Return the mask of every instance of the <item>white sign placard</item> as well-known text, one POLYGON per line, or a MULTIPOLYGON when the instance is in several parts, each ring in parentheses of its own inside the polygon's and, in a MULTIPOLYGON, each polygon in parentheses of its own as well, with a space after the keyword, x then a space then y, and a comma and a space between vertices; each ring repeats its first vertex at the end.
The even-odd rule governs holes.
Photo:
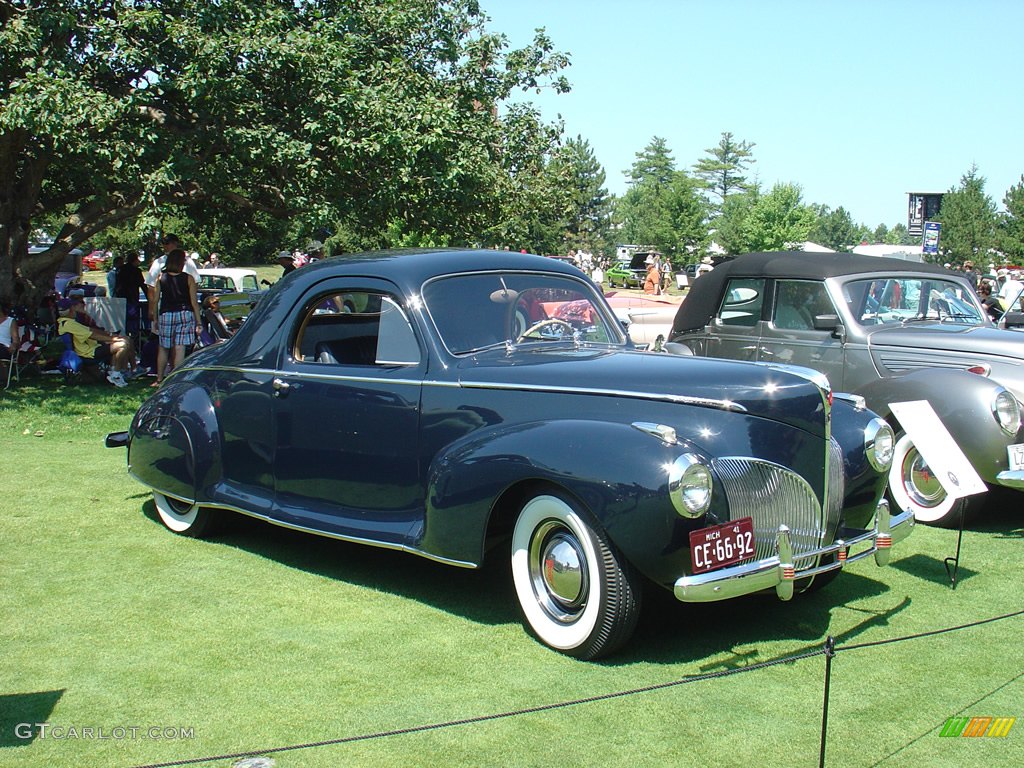
POLYGON ((932 408, 928 401, 911 401, 889 404, 894 415, 946 492, 949 497, 959 498, 987 491, 986 485, 932 408))

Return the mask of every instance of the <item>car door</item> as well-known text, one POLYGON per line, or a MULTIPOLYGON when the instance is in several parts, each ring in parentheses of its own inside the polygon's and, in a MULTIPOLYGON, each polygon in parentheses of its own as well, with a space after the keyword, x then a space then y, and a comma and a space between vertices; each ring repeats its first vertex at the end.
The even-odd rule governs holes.
POLYGON ((420 398, 426 358, 394 286, 375 280, 333 281, 311 288, 294 320, 274 383, 276 440, 275 466, 276 514, 285 523, 313 527, 343 536, 397 544, 404 541, 412 525, 422 516, 423 501, 418 466, 420 398))
POLYGON ((764 326, 761 333, 757 361, 790 364, 803 366, 825 373, 833 388, 841 390, 844 386, 844 343, 832 333, 837 322, 832 322, 828 328, 815 328, 815 318, 830 316, 838 318, 836 310, 824 284, 818 281, 791 279, 775 279, 769 321, 764 326))
POLYGON ((716 314, 712 319, 707 335, 707 356, 749 361, 757 360, 766 283, 766 279, 737 277, 729 280, 716 314))

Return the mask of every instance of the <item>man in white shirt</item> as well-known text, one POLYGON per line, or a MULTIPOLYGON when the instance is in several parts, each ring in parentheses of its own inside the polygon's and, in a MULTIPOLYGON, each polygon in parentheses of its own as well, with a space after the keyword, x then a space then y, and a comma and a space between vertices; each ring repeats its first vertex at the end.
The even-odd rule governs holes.
POLYGON ((997 279, 1000 285, 998 296, 999 301, 1004 311, 1010 310, 1010 305, 1018 296, 1024 288, 1023 284, 1004 268, 1000 268, 997 273, 997 279))
MULTIPOLYGON (((178 248, 183 248, 180 238, 174 234, 168 234, 160 241, 165 254, 153 260, 146 277, 147 292, 152 302, 153 291, 169 253, 178 248)), ((200 279, 198 269, 192 259, 186 257, 184 272, 191 275, 198 285, 200 279)))

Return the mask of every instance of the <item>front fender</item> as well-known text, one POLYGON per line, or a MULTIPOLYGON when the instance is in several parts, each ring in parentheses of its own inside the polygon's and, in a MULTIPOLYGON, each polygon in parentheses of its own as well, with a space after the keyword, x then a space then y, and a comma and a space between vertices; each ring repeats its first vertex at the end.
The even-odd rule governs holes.
POLYGON ((435 459, 428 474, 425 523, 420 548, 432 554, 474 564, 482 561, 488 522, 494 511, 491 504, 516 484, 531 482, 552 483, 578 497, 599 521, 617 547, 641 570, 653 553, 662 552, 677 533, 677 523, 690 530, 696 521, 684 521, 673 511, 667 490, 667 466, 687 448, 665 443, 626 424, 577 420, 514 425, 484 434, 475 433, 471 439, 455 445, 435 459))
POLYGON ((895 402, 927 400, 951 435, 957 442, 980 476, 989 484, 996 483, 996 474, 1008 468, 1007 446, 1020 441, 1022 434, 1008 435, 1001 429, 993 413, 993 403, 1002 386, 983 376, 958 370, 924 369, 910 372, 899 376, 877 380, 859 392, 872 410, 884 415, 897 432, 900 428, 889 404, 895 402))
POLYGON ((207 392, 188 381, 168 383, 142 405, 134 418, 129 432, 128 473, 143 484, 163 493, 189 501, 208 501, 208 490, 219 478, 221 464, 220 443, 215 412, 207 392))

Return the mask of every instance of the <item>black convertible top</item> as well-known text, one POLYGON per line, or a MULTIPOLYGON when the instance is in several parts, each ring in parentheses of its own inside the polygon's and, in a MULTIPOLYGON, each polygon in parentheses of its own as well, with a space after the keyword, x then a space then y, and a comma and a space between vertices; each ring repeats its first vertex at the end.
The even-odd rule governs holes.
POLYGON ((730 278, 795 278, 821 280, 832 277, 862 274, 918 274, 922 273, 952 275, 956 274, 943 267, 927 263, 910 262, 901 259, 844 253, 826 253, 795 251, 779 251, 744 254, 720 264, 697 279, 677 312, 673 325, 673 334, 705 327, 717 311, 724 283, 730 278))

